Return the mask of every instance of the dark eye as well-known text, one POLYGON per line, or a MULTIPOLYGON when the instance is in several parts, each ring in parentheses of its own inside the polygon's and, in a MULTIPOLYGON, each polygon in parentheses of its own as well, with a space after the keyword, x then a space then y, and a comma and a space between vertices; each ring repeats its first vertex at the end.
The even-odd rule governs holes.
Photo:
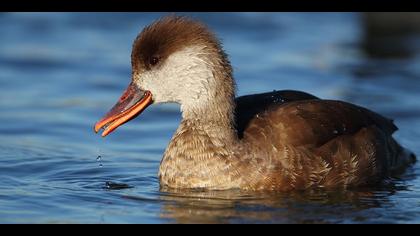
POLYGON ((157 57, 154 57, 150 58, 150 63, 153 67, 155 65, 159 62, 159 58, 157 57))

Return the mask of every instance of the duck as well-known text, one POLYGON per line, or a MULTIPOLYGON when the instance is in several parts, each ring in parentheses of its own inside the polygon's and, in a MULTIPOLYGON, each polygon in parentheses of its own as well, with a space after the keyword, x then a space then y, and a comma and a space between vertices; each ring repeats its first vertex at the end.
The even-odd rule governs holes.
POLYGON ((399 173, 416 160, 416 156, 397 142, 392 135, 398 129, 392 120, 366 108, 343 101, 322 99, 308 93, 294 90, 282 90, 236 97, 236 86, 230 61, 220 41, 207 25, 197 20, 183 16, 167 16, 159 19, 144 28, 135 39, 132 47, 131 60, 132 71, 129 85, 116 104, 94 126, 95 133, 103 130, 101 137, 106 136, 125 123, 135 118, 152 104, 169 103, 179 103, 182 118, 161 159, 158 176, 160 187, 168 189, 180 189, 270 191, 294 191, 314 188, 333 189, 375 185, 395 174, 399 173))

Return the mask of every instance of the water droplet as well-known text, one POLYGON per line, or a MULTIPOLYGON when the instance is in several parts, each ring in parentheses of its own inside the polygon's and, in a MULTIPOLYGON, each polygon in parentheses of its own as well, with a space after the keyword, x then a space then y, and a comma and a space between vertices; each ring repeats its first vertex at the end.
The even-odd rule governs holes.
POLYGON ((338 134, 338 131, 336 130, 333 131, 334 134, 338 134))
POLYGON ((98 155, 98 157, 96 159, 97 162, 99 162, 99 167, 103 167, 103 164, 101 163, 102 159, 101 155, 98 155))
POLYGON ((277 99, 273 100, 273 103, 284 103, 284 99, 279 98, 275 98, 277 99))

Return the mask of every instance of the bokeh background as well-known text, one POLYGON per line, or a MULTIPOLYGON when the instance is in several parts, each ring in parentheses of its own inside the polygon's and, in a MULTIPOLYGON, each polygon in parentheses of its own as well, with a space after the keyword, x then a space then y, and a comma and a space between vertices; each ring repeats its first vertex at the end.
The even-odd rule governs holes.
MULTIPOLYGON (((0 223, 218 223, 420 223, 420 170, 417 164, 400 177, 391 180, 378 187, 338 192, 316 191, 293 193, 253 194, 232 191, 198 193, 172 193, 160 192, 157 174, 161 156, 180 120, 179 106, 174 104, 152 106, 140 116, 104 139, 93 133, 93 124, 115 103, 130 80, 130 57, 132 42, 142 28, 166 13, 0 13, 0 223)), ((323 98, 344 100, 367 107, 393 119, 400 129, 395 135, 400 142, 419 155, 420 117, 420 13, 179 13, 204 21, 221 39, 233 65, 239 95, 285 89, 302 90, 323 98)))

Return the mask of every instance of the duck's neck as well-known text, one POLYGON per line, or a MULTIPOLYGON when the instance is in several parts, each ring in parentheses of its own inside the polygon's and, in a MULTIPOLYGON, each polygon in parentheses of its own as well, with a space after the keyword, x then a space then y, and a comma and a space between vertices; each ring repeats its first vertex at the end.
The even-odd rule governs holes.
POLYGON ((161 163, 159 174, 161 184, 171 187, 193 188, 200 187, 210 188, 214 186, 222 187, 226 182, 225 176, 229 175, 229 168, 227 168, 233 157, 233 151, 238 141, 234 123, 234 85, 224 88, 220 88, 208 102, 201 106, 190 109, 181 106, 183 119, 166 150, 161 163), (232 89, 232 91, 226 91, 226 89, 232 89))
POLYGON ((207 136, 213 140, 219 140, 226 144, 231 144, 237 141, 237 135, 235 130, 234 103, 234 97, 215 97, 205 105, 194 110, 183 109, 182 114, 182 121, 175 135, 188 131, 195 131, 207 136))
POLYGON ((232 75, 232 69, 229 62, 223 53, 222 57, 211 62, 214 66, 211 73, 206 73, 211 77, 206 80, 208 89, 195 95, 193 101, 189 100, 184 104, 181 104, 182 117, 183 119, 174 137, 186 131, 195 131, 201 134, 208 136, 211 140, 223 142, 227 145, 231 145, 238 141, 237 133, 235 129, 235 84, 232 75))

